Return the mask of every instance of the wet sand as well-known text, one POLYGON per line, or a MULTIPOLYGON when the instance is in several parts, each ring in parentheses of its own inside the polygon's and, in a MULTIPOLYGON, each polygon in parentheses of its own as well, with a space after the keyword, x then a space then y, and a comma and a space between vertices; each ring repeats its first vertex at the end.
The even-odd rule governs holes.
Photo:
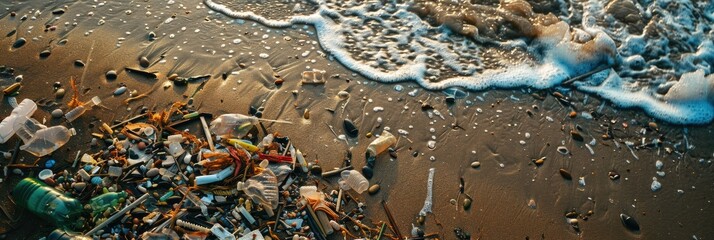
MULTIPOLYGON (((586 119, 581 113, 596 111, 601 105, 599 98, 576 92, 566 95, 574 107, 568 107, 554 97, 552 92, 523 89, 474 92, 452 104, 446 102, 444 93, 426 91, 410 83, 401 83, 402 91, 395 91, 395 85, 372 82, 349 70, 322 53, 311 28, 271 29, 248 21, 240 25, 225 17, 210 13, 201 3, 182 1, 169 5, 164 1, 107 2, 104 6, 93 7, 93 2, 0 2, 5 12, 0 13, 0 64, 14 68, 16 75, 23 75, 23 88, 17 99, 53 99, 53 82, 59 82, 68 90, 71 75, 81 80, 81 101, 100 95, 104 104, 71 124, 79 134, 51 156, 68 165, 78 150, 88 151, 92 132, 98 131, 99 121, 109 122, 137 115, 142 107, 161 111, 175 101, 187 101, 196 90, 192 105, 200 111, 212 113, 248 113, 250 107, 264 107, 264 118, 294 121, 293 125, 275 124, 265 126, 290 137, 311 162, 318 160, 323 169, 339 168, 347 150, 351 149, 356 169, 364 166, 363 153, 371 140, 365 133, 378 133, 388 127, 396 136, 399 128, 409 133, 400 135, 394 160, 387 155, 379 157, 371 183, 379 183, 383 189, 376 195, 361 194, 367 206, 365 222, 388 221, 379 201, 385 200, 390 207, 402 233, 407 235, 424 202, 428 169, 435 168, 433 214, 428 215, 424 224, 426 233, 439 233, 441 239, 455 239, 454 228, 462 228, 476 239, 692 239, 707 239, 714 236, 711 201, 714 191, 711 161, 714 142, 711 126, 672 126, 657 122, 658 130, 647 128, 652 119, 637 110, 612 109, 607 102, 598 118, 586 119), (342 121, 347 117, 359 126, 359 137, 346 144, 333 135, 328 125, 333 126, 337 134, 343 134, 342 121), (212 76, 203 86, 198 82, 163 88, 172 72, 184 77, 208 74, 212 76), (326 70, 324 85, 301 85, 301 74, 307 68, 326 70), (121 84, 140 94, 156 88, 147 98, 124 105, 129 93, 113 97, 112 92, 121 84), (144 55, 152 64, 145 70, 158 72, 159 78, 154 80, 124 71, 125 67, 141 68, 138 61, 144 55), (474 199, 471 210, 461 208, 462 195, 456 206, 449 202, 459 196, 459 177, 464 179, 466 193, 474 199), (657 177, 664 187, 655 193, 650 190, 656 159, 664 163, 665 177, 657 177), (637 160, 625 145, 626 140, 640 146, 643 137, 648 142, 661 136, 662 146, 634 150, 637 160), (628 231, 619 220, 620 213, 632 215, 643 229, 635 233, 628 231), (571 227, 564 215, 571 210, 583 215, 592 210, 587 219, 579 218, 579 233, 571 227), (337 93, 342 90, 350 92, 350 99, 343 111, 337 93), (585 142, 572 140, 569 132, 579 126, 585 142), (14 49, 10 46, 21 36, 29 41, 24 47, 14 49), (614 139, 602 140, 606 125, 612 125, 614 139), (118 80, 107 80, 103 75, 109 70, 119 71, 118 80), (574 180, 565 180, 558 173, 561 168, 570 172, 574 180), (566 146, 572 154, 564 155, 555 151, 558 146, 566 146), (607 175, 613 169, 622 177, 612 182, 607 175), (68 5, 65 14, 53 15, 50 11, 68 5), (38 54, 45 49, 52 51, 49 57, 41 59, 38 54), (594 139, 593 156, 584 145, 594 139), (546 157, 544 164, 538 167, 531 160, 546 157), (44 32, 45 25, 57 25, 57 30, 44 32), (434 150, 427 148, 427 140, 436 140, 434 150), (74 60, 82 60, 87 66, 75 67, 74 60), (149 41, 149 32, 156 32, 157 40, 149 41), (482 163, 479 168, 469 167, 474 160, 482 163), (574 108, 580 115, 574 118, 568 116, 574 108), (586 186, 579 186, 578 177, 584 177, 586 186), (684 147, 685 132, 691 149, 684 147), (536 204, 535 209, 527 206, 531 198, 536 204), (310 112, 310 120, 302 118, 306 110, 310 112), (275 79, 284 79, 284 84, 276 86, 275 79), (425 102, 434 109, 422 110, 425 102), (268 53, 268 58, 260 58, 259 53, 268 53), (312 52, 305 58, 301 54, 308 50, 312 52), (533 96, 542 93, 544 101, 533 96), (6 37, 15 28, 17 32, 6 37)), ((6 233, 8 239, 36 239, 50 233, 52 226, 40 224, 40 231, 36 227, 37 219, 25 212, 15 230, 6 233)), ((66 111, 69 93, 56 106, 39 108, 34 117, 47 120, 47 125, 60 124, 48 114, 57 107, 66 111)), ((21 176, 10 174, 0 185, 0 191, 6 196, 21 176)), ((0 113, 5 117, 11 110, 5 98, 0 105, 0 113)), ((16 138, 0 146, 6 152, 14 147, 16 138)), ((320 180, 335 190, 337 178, 320 180)), ((13 77, 2 77, 0 85, 6 86, 14 82, 13 77)), ((31 163, 36 159, 27 153, 19 163, 31 163)), ((6 197, 2 205, 13 208, 6 197)))

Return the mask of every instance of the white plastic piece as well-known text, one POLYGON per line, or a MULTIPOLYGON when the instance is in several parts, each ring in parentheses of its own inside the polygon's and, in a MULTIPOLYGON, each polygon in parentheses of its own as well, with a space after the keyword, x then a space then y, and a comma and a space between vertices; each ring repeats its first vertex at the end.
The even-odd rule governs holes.
POLYGON ((435 170, 435 168, 430 168, 429 171, 429 175, 427 185, 427 194, 424 205, 419 214, 421 216, 426 216, 427 213, 431 213, 432 211, 432 197, 433 181, 435 170))
POLYGON ((239 238, 237 239, 240 240, 264 240, 264 236, 262 234, 259 230, 254 230, 246 234, 239 238))
POLYGON ((174 135, 170 135, 167 139, 169 143, 168 148, 168 153, 175 157, 179 156, 185 152, 185 148, 184 150, 180 143, 184 140, 183 139, 182 135, 178 134, 174 135))
POLYGON ((4 143, 12 137, 16 132, 17 130, 15 122, 19 119, 21 121, 25 119, 20 119, 20 116, 25 117, 31 117, 37 109, 36 103, 30 99, 24 99, 21 103, 14 108, 9 116, 3 119, 0 123, 0 143, 4 143))
MULTIPOLYGON (((222 240, 234 240, 236 239, 234 235, 230 232, 225 229, 224 227, 219 224, 214 224, 212 228, 210 229, 211 233, 219 239, 222 240)), ((251 238, 254 239, 258 239, 256 238, 251 238)))

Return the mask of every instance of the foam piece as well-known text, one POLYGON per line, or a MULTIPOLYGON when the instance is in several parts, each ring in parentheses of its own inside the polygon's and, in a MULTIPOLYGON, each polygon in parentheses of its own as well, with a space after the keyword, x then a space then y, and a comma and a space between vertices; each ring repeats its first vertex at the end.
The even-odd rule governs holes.
POLYGON ((649 115, 659 119, 664 119, 672 123, 679 124, 705 124, 714 120, 714 107, 711 101, 704 95, 700 92, 684 86, 691 82, 702 87, 704 81, 708 81, 709 89, 711 89, 714 76, 710 75, 707 80, 703 76, 700 71, 694 73, 686 74, 680 79, 679 83, 674 85, 670 91, 664 98, 672 94, 669 98, 677 99, 674 101, 664 101, 658 98, 654 90, 650 89, 637 89, 627 86, 619 76, 613 71, 609 71, 609 73, 604 81, 599 86, 593 86, 586 83, 576 83, 577 89, 586 92, 593 93, 611 101, 615 106, 623 108, 639 108, 645 111, 649 115), (673 88, 678 85, 680 90, 673 88))

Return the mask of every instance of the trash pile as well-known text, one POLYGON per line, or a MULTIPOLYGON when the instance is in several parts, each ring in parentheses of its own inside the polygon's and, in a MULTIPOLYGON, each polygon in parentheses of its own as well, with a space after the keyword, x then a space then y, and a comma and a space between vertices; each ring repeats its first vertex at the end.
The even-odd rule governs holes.
MULTIPOLYGON (((365 207, 359 196, 367 190, 371 195, 379 191, 379 185, 368 186, 376 157, 395 144, 396 138, 385 130, 369 147, 364 175, 351 167, 351 154, 347 154, 343 168, 323 172, 317 162, 309 162, 291 139, 276 132, 268 132, 263 123, 290 124, 286 121, 265 119, 241 114, 226 114, 215 117, 194 111, 184 103, 175 103, 166 111, 145 113, 112 125, 101 123, 100 132, 92 133, 91 150, 82 154, 79 150, 71 166, 59 168, 48 159, 39 173, 23 179, 13 188, 12 197, 17 205, 48 221, 58 228, 45 239, 252 239, 404 239, 384 201, 382 205, 390 222, 363 223, 365 207), (319 178, 340 178, 337 185, 320 185, 319 178), (200 123, 199 131, 180 130, 181 126, 200 123)), ((0 125, 0 141, 5 142, 16 134, 24 144, 18 148, 39 157, 46 156, 66 144, 76 131, 61 125, 46 127, 31 117, 38 106, 34 101, 25 98, 0 125)), ((101 102, 97 97, 86 103, 79 104, 64 116, 67 124, 101 102)), ((417 239, 424 239, 424 233, 416 226, 412 232, 417 239)), ((427 199, 428 209, 422 211, 430 211, 431 201, 427 199)), ((431 169, 430 183, 434 177, 431 169)))

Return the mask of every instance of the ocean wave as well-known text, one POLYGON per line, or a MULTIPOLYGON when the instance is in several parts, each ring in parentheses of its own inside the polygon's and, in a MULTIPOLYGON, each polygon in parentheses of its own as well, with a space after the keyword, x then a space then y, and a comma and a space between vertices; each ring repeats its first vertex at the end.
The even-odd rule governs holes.
POLYGON ((711 39, 714 7, 704 2, 676 0, 661 0, 639 3, 628 1, 611 1, 605 6, 602 1, 558 2, 534 8, 530 3, 519 0, 502 1, 496 4, 482 5, 449 1, 411 1, 407 2, 367 1, 303 1, 283 3, 292 14, 268 14, 269 1, 252 1, 257 3, 249 4, 232 1, 204 0, 204 4, 217 13, 233 18, 255 21, 270 27, 287 28, 300 24, 312 25, 316 30, 318 40, 324 50, 346 67, 372 80, 386 83, 413 82, 428 90, 441 90, 456 87, 474 91, 481 91, 496 88, 525 88, 546 89, 558 86, 574 78, 581 79, 572 85, 582 91, 593 93, 620 107, 636 107, 661 120, 679 124, 705 124, 714 120, 714 78, 711 74, 714 61, 714 46, 711 39))

